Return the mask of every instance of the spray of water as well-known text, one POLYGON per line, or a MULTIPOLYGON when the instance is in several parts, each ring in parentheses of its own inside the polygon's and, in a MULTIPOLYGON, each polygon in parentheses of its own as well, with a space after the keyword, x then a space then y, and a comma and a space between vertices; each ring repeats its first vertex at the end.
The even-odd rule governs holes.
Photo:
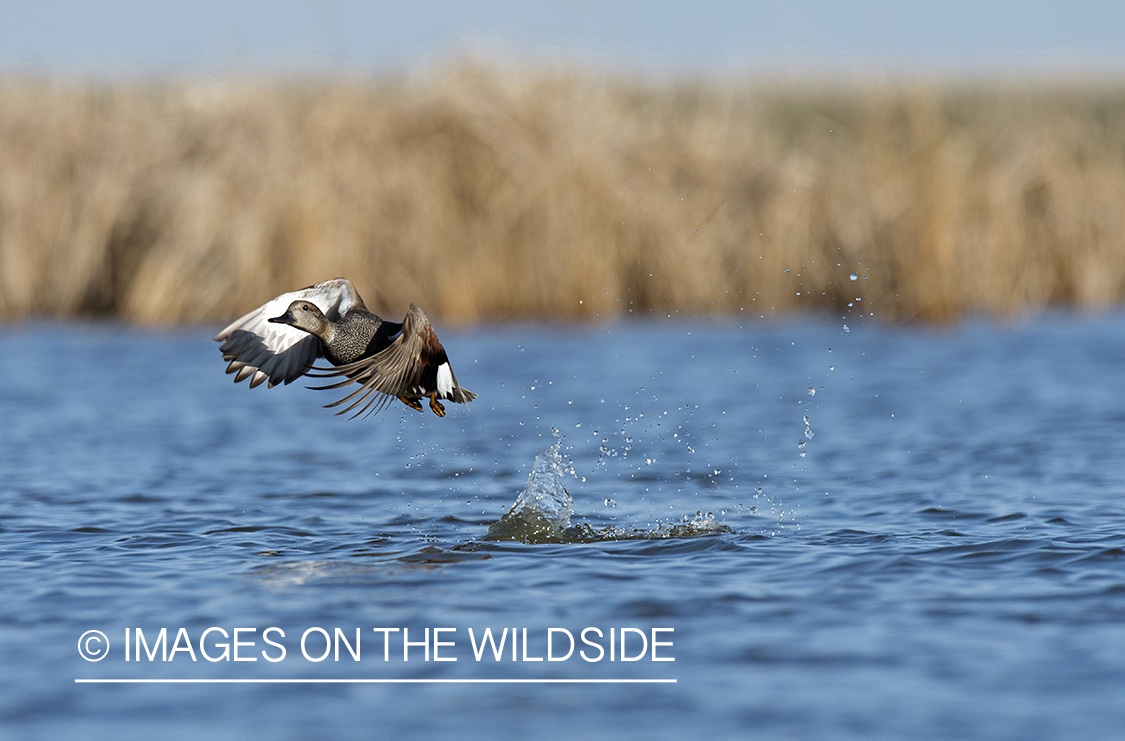
POLYGON ((563 483, 566 479, 575 475, 572 463, 562 452, 562 438, 556 433, 557 441, 536 457, 526 486, 507 513, 498 521, 491 525, 486 536, 486 540, 514 540, 531 543, 560 542, 569 527, 573 509, 573 500, 563 483))
POLYGON ((536 457, 527 484, 507 513, 490 526, 484 539, 492 541, 516 541, 532 544, 574 542, 594 542, 620 540, 680 538, 734 532, 731 528, 717 520, 713 513, 697 511, 693 517, 681 516, 681 523, 644 530, 629 529, 617 526, 596 529, 587 524, 571 525, 571 518, 574 512, 573 500, 565 485, 568 479, 577 478, 572 463, 564 452, 562 436, 554 429, 557 440, 550 447, 536 457))

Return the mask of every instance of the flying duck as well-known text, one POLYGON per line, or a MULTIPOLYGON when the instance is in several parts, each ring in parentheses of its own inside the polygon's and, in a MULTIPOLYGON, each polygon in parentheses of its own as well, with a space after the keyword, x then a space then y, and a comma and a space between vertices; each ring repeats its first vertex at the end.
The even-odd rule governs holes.
POLYGON ((270 388, 280 383, 287 384, 306 374, 315 377, 345 377, 339 382, 313 388, 318 390, 337 389, 358 382, 359 388, 325 407, 345 406, 336 414, 354 412, 353 417, 380 410, 395 397, 414 410, 422 411, 421 399, 428 396, 430 409, 441 418, 446 412, 439 399, 465 404, 478 396, 458 384, 446 353, 422 310, 412 303, 401 323, 388 322, 368 310, 351 281, 340 277, 283 294, 239 318, 214 337, 228 365, 226 373, 235 373, 236 384, 250 377, 250 388, 267 381, 270 388), (335 368, 314 368, 314 362, 324 356, 335 368))

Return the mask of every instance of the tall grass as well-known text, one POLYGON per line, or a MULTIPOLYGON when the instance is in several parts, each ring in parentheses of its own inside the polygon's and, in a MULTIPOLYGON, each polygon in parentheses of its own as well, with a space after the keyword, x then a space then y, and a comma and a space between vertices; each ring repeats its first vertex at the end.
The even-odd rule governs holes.
POLYGON ((865 309, 887 319, 950 319, 968 312, 1017 312, 1053 304, 1098 306, 1125 299, 1125 84, 962 84, 914 82, 840 85, 647 81, 576 71, 516 70, 497 65, 464 63, 398 80, 274 82, 238 80, 107 85, 23 80, 0 81, 0 320, 32 316, 115 316, 146 323, 221 322, 289 289, 341 274, 354 280, 371 308, 397 315, 413 300, 432 314, 463 321, 512 317, 609 317, 631 311, 755 314, 843 307, 861 296, 865 309))

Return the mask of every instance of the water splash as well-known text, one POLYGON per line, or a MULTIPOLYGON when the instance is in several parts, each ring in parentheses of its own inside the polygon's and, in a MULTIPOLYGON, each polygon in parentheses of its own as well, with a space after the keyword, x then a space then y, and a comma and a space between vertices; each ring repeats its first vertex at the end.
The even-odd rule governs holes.
MULTIPOLYGON (((637 529, 615 526, 596 529, 587 524, 571 525, 571 518, 574 513, 573 499, 564 484, 568 477, 577 477, 572 462, 563 451, 561 434, 552 427, 556 442, 536 457, 527 484, 507 513, 490 526, 483 541, 515 541, 531 544, 560 543, 583 543, 626 540, 683 538, 735 532, 716 518, 712 512, 697 511, 693 517, 682 515, 678 524, 664 524, 648 529, 637 529)), ((606 507, 616 507, 616 501, 607 497, 604 502, 606 507)))
POLYGON ((718 520, 713 513, 699 510, 690 518, 685 514, 680 516, 680 522, 676 524, 661 524, 657 527, 643 530, 618 526, 612 526, 596 529, 585 523, 568 528, 564 534, 565 542, 578 542, 589 543, 610 541, 679 539, 735 532, 732 528, 718 520))
POLYGON ((567 476, 576 476, 572 463, 562 452, 562 438, 556 433, 558 438, 554 444, 536 457, 527 484, 507 513, 489 527, 485 540, 514 540, 527 543, 546 543, 563 541, 573 513, 573 500, 563 483, 567 476))
POLYGON ((806 454, 805 448, 807 443, 813 438, 815 434, 811 427, 808 414, 803 416, 804 428, 804 437, 798 440, 798 451, 801 458, 805 458, 806 454))

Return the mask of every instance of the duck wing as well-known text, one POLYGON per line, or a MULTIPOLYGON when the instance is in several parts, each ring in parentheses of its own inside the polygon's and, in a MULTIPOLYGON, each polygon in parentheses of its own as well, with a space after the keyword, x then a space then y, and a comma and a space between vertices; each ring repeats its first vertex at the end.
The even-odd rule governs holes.
POLYGON ((287 384, 305 374, 322 354, 320 342, 316 337, 292 326, 266 321, 284 313, 294 300, 306 300, 318 306, 328 319, 335 321, 353 306, 365 306, 351 281, 343 278, 336 278, 281 295, 236 320, 215 336, 214 340, 224 343, 220 347, 224 360, 229 361, 226 373, 237 373, 234 379, 236 383, 250 377, 250 388, 269 380, 269 388, 279 383, 287 384))
POLYGON ((323 376, 347 376, 343 381, 316 388, 320 390, 340 388, 356 382, 360 387, 341 399, 325 406, 330 407, 345 405, 337 414, 354 412, 353 416, 377 411, 396 398, 417 399, 435 394, 437 398, 464 404, 476 398, 476 394, 459 386, 453 373, 446 353, 424 313, 415 304, 411 304, 402 324, 401 333, 388 347, 367 358, 329 370, 323 376))

